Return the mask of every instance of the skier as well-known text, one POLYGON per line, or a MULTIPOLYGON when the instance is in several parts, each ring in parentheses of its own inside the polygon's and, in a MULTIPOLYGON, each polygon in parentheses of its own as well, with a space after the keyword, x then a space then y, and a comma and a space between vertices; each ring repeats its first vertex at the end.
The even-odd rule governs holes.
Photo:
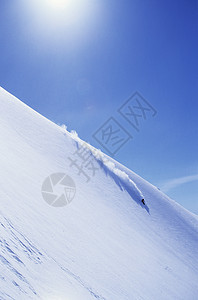
POLYGON ((143 204, 144 206, 145 204, 145 200, 143 198, 141 201, 143 204))

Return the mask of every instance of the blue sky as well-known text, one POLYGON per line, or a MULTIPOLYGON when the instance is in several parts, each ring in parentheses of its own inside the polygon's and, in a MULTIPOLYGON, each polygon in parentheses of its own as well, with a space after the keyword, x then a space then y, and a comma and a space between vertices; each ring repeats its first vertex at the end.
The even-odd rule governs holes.
POLYGON ((111 117, 117 120, 134 138, 124 145, 115 156, 116 159, 158 187, 164 189, 168 195, 193 212, 198 213, 198 129, 197 113, 198 105, 198 2, 193 0, 158 1, 154 0, 126 0, 122 1, 108 0, 65 0, 65 6, 58 0, 14 0, 0 0, 0 36, 1 40, 0 55, 0 85, 46 117, 60 124, 66 124, 69 130, 76 130, 81 138, 104 150, 93 137, 94 132, 111 117), (140 132, 136 131, 118 112, 119 107, 137 91, 157 110, 156 117, 148 117, 141 125, 140 132))

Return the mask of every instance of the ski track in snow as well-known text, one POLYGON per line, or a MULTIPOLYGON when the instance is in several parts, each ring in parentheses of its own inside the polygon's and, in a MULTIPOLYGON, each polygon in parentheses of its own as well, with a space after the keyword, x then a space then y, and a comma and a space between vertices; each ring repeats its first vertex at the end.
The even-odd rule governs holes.
MULTIPOLYGON (((35 290, 22 274, 23 270, 26 266, 19 256, 26 256, 30 260, 37 264, 41 263, 41 259, 42 255, 31 243, 28 239, 24 237, 21 233, 17 232, 11 222, 0 213, 1 220, 0 224, 3 228, 6 234, 6 238, 0 239, 1 252, 0 256, 0 260, 1 264, 5 265, 9 271, 13 273, 15 280, 12 280, 12 284, 22 292, 29 295, 28 289, 30 290, 30 294, 33 293, 34 295, 38 295, 35 290), (11 263, 11 261, 14 262, 15 263, 11 263), (25 285, 25 290, 23 289, 25 285)), ((5 280, 5 277, 1 277, 0 280, 5 280)), ((11 296, 7 295, 12 299, 14 299, 11 296)))
MULTIPOLYGON (((0 240, 1 253, 4 255, 0 255, 0 263, 4 265, 13 273, 17 280, 12 280, 12 284, 23 293, 27 295, 28 298, 31 298, 30 293, 21 286, 21 282, 35 295, 39 297, 35 290, 22 274, 14 266, 4 257, 10 258, 10 261, 15 260, 18 264, 18 265, 22 266, 21 270, 26 267, 19 257, 16 253, 20 253, 20 255, 25 254, 26 257, 35 264, 42 264, 42 258, 45 257, 45 259, 53 260, 60 268, 62 270, 67 274, 67 276, 71 277, 86 290, 88 291, 93 298, 100 300, 106 300, 105 298, 93 291, 93 290, 90 286, 86 285, 80 277, 76 275, 68 269, 65 268, 58 264, 54 259, 50 257, 46 254, 42 254, 26 237, 15 229, 10 220, 4 217, 0 211, 1 220, 0 224, 5 230, 9 238, 8 240, 4 239, 0 240)), ((9 295, 5 293, 4 294, 0 292, 1 296, 0 300, 7 299, 14 299, 9 295)), ((6 280, 4 276, 0 276, 0 282, 6 280)))
POLYGON ((82 148, 87 149, 89 152, 90 156, 92 156, 98 164, 99 166, 104 172, 106 176, 110 176, 114 181, 121 191, 125 190, 137 204, 146 209, 149 214, 149 208, 147 205, 143 205, 141 201, 145 197, 137 186, 129 176, 128 174, 116 167, 114 163, 109 159, 99 150, 86 143, 74 134, 74 138, 76 141, 76 147, 78 151, 82 148))

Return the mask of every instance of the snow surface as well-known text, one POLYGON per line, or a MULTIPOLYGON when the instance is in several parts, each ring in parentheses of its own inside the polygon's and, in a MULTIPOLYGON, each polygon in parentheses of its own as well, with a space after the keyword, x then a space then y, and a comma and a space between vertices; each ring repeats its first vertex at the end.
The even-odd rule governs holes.
POLYGON ((169 299, 194 300, 198 299, 198 218, 167 197, 155 187, 131 171, 87 144, 83 144, 89 149, 98 170, 88 183, 83 175, 78 175, 76 168, 70 166, 69 157, 74 157, 74 153, 83 143, 76 135, 68 132, 37 113, 0 87, 0 201, 0 299, 10 299, 21 300, 25 299, 104 300, 126 300, 141 299, 158 300, 169 299), (43 182, 49 175, 58 172, 66 173, 74 180, 77 188, 74 200, 65 207, 55 208, 47 204, 42 198, 41 189, 43 182), (145 197, 146 207, 141 202, 141 197, 145 197))

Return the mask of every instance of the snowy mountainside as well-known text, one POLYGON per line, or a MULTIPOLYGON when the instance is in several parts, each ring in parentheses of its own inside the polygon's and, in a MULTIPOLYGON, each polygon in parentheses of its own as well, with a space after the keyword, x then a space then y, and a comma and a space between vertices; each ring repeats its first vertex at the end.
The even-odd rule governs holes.
POLYGON ((166 299, 196 300, 198 293, 198 218, 162 193, 155 187, 125 167, 86 144, 77 137, 43 117, 0 87, 0 173, 0 197, 1 201, 0 216, 0 299, 24 300, 28 299, 101 300, 151 300, 166 299), (76 193, 72 202, 63 207, 53 207, 44 201, 41 191, 44 180, 53 173, 61 173, 69 175, 75 183, 76 193), (88 148, 98 170, 88 183, 84 175, 79 175, 76 168, 72 167, 68 158, 72 158, 82 144, 88 148), (142 196, 146 202, 146 207, 141 202, 142 196))

